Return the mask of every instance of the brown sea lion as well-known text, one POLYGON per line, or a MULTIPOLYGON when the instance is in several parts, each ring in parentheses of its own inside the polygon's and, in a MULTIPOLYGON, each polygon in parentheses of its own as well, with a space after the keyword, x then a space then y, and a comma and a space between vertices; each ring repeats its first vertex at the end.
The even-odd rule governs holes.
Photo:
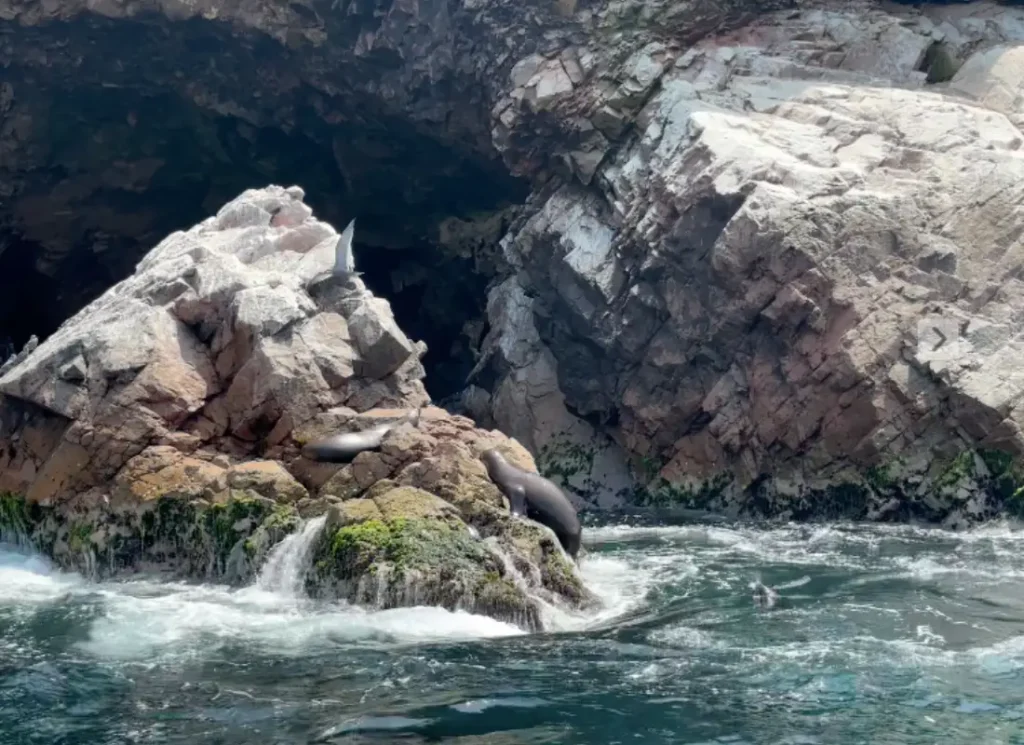
POLYGON ((554 532, 564 549, 575 560, 580 550, 582 530, 574 507, 561 489, 549 480, 535 473, 528 472, 511 464, 496 449, 490 449, 480 456, 487 469, 489 477, 509 499, 511 512, 516 515, 523 515, 548 527, 554 532))
POLYGON ((311 461, 330 463, 347 463, 354 459, 360 452, 378 449, 389 431, 405 423, 409 423, 415 426, 419 424, 421 409, 417 408, 399 419, 361 431, 336 434, 307 444, 302 449, 302 455, 311 461))

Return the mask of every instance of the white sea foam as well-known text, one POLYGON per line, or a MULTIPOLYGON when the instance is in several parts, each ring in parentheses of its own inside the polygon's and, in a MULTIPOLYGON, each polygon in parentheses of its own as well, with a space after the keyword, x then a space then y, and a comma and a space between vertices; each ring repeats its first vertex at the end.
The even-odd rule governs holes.
MULTIPOLYGON (((397 643, 497 637, 523 633, 517 627, 482 616, 430 607, 416 607, 377 611, 341 604, 322 604, 307 600, 297 602, 293 596, 251 588, 236 590, 215 586, 163 585, 163 595, 134 594, 127 585, 115 591, 108 590, 105 616, 95 621, 89 638, 82 648, 99 656, 140 659, 159 654, 201 653, 226 642, 240 642, 260 648, 262 652, 299 656, 323 647, 363 641, 393 644, 397 643)), ((154 589, 139 582, 145 592, 154 589)))
MULTIPOLYGON (((79 644, 82 651, 99 657, 133 660, 200 655, 224 643, 243 643, 271 653, 301 655, 320 647, 351 643, 400 644, 414 642, 479 639, 523 634, 516 626, 478 615, 432 607, 414 607, 378 611, 343 604, 318 603, 294 594, 295 573, 274 570, 271 591, 257 585, 240 589, 210 584, 192 584, 143 580, 91 583, 73 574, 60 572, 44 559, 9 548, 0 549, 0 605, 15 606, 24 611, 68 597, 87 595, 102 601, 102 614, 91 622, 88 638, 79 644)), ((283 564, 299 567, 304 559, 291 553, 283 564)))
MULTIPOLYGON (((80 648, 99 657, 141 660, 167 656, 201 655, 223 644, 241 644, 282 655, 304 655, 318 648, 342 645, 385 645, 523 635, 518 627, 482 616, 424 606, 383 611, 311 601, 301 593, 301 580, 320 525, 315 520, 275 548, 255 585, 245 588, 141 580, 95 583, 55 569, 48 561, 10 549, 0 549, 0 607, 29 608, 71 596, 89 596, 100 601, 100 610, 80 648)), ((743 566, 810 567, 871 566, 870 576, 845 578, 845 590, 823 591, 822 597, 836 598, 851 594, 841 605, 854 621, 864 617, 864 608, 878 606, 873 619, 899 618, 905 611, 860 601, 856 588, 900 578, 932 582, 954 572, 983 581, 1024 576, 1023 533, 1004 526, 959 534, 942 533, 939 546, 925 542, 926 530, 898 526, 873 528, 787 526, 770 530, 692 526, 651 529, 614 526, 585 532, 587 545, 614 544, 608 552, 591 551, 581 559, 580 570, 587 585, 602 601, 600 609, 578 614, 551 607, 545 609, 546 626, 557 633, 604 627, 645 606, 653 589, 673 586, 675 597, 699 581, 716 593, 744 593, 749 572, 743 566), (890 555, 867 555, 862 549, 873 542, 912 542, 922 540, 921 551, 898 551, 890 555)), ((684 622, 665 625, 650 640, 673 647, 685 646, 739 650, 745 645, 717 632, 712 608, 701 619, 712 625, 696 630, 684 622)), ((931 622, 925 608, 915 624, 934 623, 929 634, 917 634, 913 625, 904 639, 883 641, 926 656, 954 654, 955 650, 941 650, 942 616, 931 622)), ((1003 642, 999 649, 973 648, 977 662, 1024 659, 1024 643, 1003 642)), ((757 655, 799 655, 812 650, 796 646, 784 649, 761 648, 757 655)))
POLYGON ((62 596, 71 590, 82 585, 82 580, 77 575, 61 573, 47 560, 39 556, 25 553, 12 546, 0 544, 0 605, 19 605, 49 601, 62 596))

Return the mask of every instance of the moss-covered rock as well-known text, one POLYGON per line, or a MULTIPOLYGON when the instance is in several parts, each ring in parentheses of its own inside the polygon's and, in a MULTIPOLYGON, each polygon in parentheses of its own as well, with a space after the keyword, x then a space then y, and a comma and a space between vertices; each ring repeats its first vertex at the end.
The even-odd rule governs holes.
POLYGON ((567 480, 580 474, 588 474, 592 472, 594 465, 595 447, 586 447, 571 440, 566 435, 559 435, 541 449, 536 462, 538 471, 547 478, 567 480))
POLYGON ((797 520, 861 520, 895 522, 920 521, 957 529, 1001 516, 1024 517, 1024 457, 996 449, 979 448, 933 456, 923 452, 913 457, 894 456, 860 470, 849 467, 840 472, 825 474, 814 482, 787 478, 785 474, 771 474, 739 490, 734 483, 713 480, 681 489, 655 480, 652 486, 633 495, 636 502, 659 507, 682 506, 763 517, 797 520))
POLYGON ((373 499, 357 498, 355 499, 347 500, 331 507, 328 512, 328 526, 344 526, 371 520, 378 520, 383 519, 383 515, 373 499))
POLYGON ((244 580, 255 576, 271 549, 288 535, 298 529, 301 524, 301 520, 296 509, 288 505, 275 504, 270 512, 246 538, 240 540, 233 545, 227 559, 225 570, 228 577, 238 580, 244 580))
POLYGON ((318 468, 296 469, 303 482, 292 476, 291 465, 304 459, 258 460, 236 463, 222 453, 186 452, 164 445, 149 447, 127 462, 108 486, 92 488, 48 508, 9 494, 0 498, 0 531, 25 537, 62 565, 102 577, 140 570, 234 583, 251 582, 275 544, 299 528, 303 520, 327 513, 305 582, 311 595, 383 607, 425 604, 485 614, 537 630, 545 602, 580 607, 596 602, 549 528, 509 514, 506 501, 479 459, 481 451, 497 446, 521 467, 533 469, 533 460, 521 446, 499 434, 477 431, 469 420, 437 414, 425 416, 422 430, 405 425, 386 437, 379 451, 363 452, 347 465, 315 464, 318 468))
POLYGON ((19 495, 7 492, 0 492, 0 541, 16 544, 25 539, 29 531, 29 521, 24 498, 19 495))
POLYGON ((129 571, 157 571, 185 577, 203 577, 239 584, 252 579, 268 549, 299 525, 299 519, 293 506, 279 504, 249 492, 227 493, 220 502, 163 495, 129 507, 107 503, 90 506, 82 503, 58 508, 26 503, 20 496, 7 494, 0 497, 0 532, 10 539, 15 537, 38 548, 62 566, 102 577, 116 576, 129 571))
POLYGON ((474 610, 486 613, 496 618, 527 626, 533 630, 539 629, 541 624, 535 609, 526 605, 523 591, 513 580, 497 571, 488 571, 480 575, 472 592, 474 610))
POLYGON ((571 563, 557 547, 555 541, 548 539, 541 543, 542 557, 540 564, 541 578, 543 585, 559 595, 571 599, 574 603, 582 605, 587 603, 591 599, 579 576, 575 571, 571 563))
MULTIPOLYGON (((705 479, 694 479, 671 481, 659 475, 653 475, 648 480, 641 479, 631 501, 640 505, 658 508, 714 509, 722 506, 727 492, 733 484, 733 477, 727 473, 720 473, 705 479)), ((641 466, 649 474, 657 474, 660 469, 657 463, 644 459, 641 466)))
POLYGON ((507 573, 502 561, 459 520, 394 517, 382 519, 372 519, 326 531, 314 555, 314 571, 306 587, 313 596, 343 598, 355 603, 370 603, 385 608, 423 604, 482 613, 534 629, 540 629, 539 611, 528 596, 507 573))
POLYGON ((983 449, 978 451, 988 473, 993 499, 1009 514, 1018 518, 1024 518, 1024 458, 1004 451, 989 449, 983 449))

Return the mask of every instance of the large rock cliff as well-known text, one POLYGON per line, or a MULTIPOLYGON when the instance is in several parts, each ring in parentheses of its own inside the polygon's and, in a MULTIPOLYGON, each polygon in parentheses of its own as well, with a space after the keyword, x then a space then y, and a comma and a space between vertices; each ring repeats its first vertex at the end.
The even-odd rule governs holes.
POLYGON ((1022 452, 1024 378, 1016 371, 1019 354, 1024 176, 1020 104, 1024 93, 1024 13, 984 3, 903 13, 864 4, 768 13, 734 31, 719 31, 690 46, 655 37, 623 62, 592 45, 573 50, 588 74, 559 87, 550 82, 575 69, 565 56, 521 59, 495 133, 511 159, 532 157, 516 145, 542 120, 586 135, 562 154, 575 176, 540 196, 502 243, 510 264, 522 270, 491 293, 491 346, 507 373, 496 389, 494 407, 524 413, 538 406, 527 392, 554 378, 572 411, 606 424, 648 478, 643 500, 785 515, 931 519, 957 525, 1017 507, 1020 472, 1009 463, 1022 452), (531 338, 529 351, 511 343, 531 338))
POLYGON ((601 506, 634 501, 798 517, 919 518, 956 525, 1018 508, 1021 380, 1013 365, 1019 331, 1022 52, 1024 11, 987 2, 911 6, 876 2, 701 0, 382 2, 124 2, 0 0, 1 61, 11 73, 0 92, 0 188, 7 201, 0 215, 0 268, 25 277, 24 292, 0 301, 0 317, 20 345, 37 325, 42 336, 118 278, 165 232, 189 225, 251 183, 301 183, 334 225, 356 214, 365 230, 358 258, 374 291, 391 299, 399 327, 428 343, 426 383, 451 407, 519 439, 545 471, 601 506))

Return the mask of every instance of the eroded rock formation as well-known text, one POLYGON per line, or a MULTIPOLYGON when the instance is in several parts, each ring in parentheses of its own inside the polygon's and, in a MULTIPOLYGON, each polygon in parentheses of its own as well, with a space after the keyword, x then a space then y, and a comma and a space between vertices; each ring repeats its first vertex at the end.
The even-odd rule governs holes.
POLYGON ((909 11, 863 4, 775 12, 689 45, 654 34, 625 60, 592 43, 518 60, 494 133, 507 158, 522 169, 539 153, 529 143, 556 141, 574 177, 536 197, 533 209, 503 241, 507 258, 520 271, 491 294, 491 349, 506 377, 496 386, 494 407, 500 425, 536 422, 547 405, 530 394, 555 379, 569 409, 610 428, 650 481, 645 499, 802 517, 820 515, 941 520, 953 526, 1013 509, 1021 474, 1006 463, 1022 453, 1019 358, 1024 163, 1020 108, 1024 12, 983 3, 909 11))
POLYGON ((312 463, 300 456, 301 443, 344 427, 354 429, 427 403, 420 360, 425 348, 398 329, 387 302, 372 295, 358 278, 310 282, 333 265, 337 232, 313 217, 299 187, 249 190, 193 229, 172 234, 147 254, 131 276, 110 288, 0 377, 0 528, 27 538, 62 562, 107 576, 123 570, 153 569, 238 582, 251 579, 270 547, 305 518, 331 513, 316 554, 311 592, 392 606, 422 602, 489 613, 536 630, 540 625, 538 598, 578 605, 592 601, 550 530, 512 518, 497 487, 489 481, 478 455, 489 447, 501 447, 525 467, 534 468, 530 454, 501 434, 476 430, 470 421, 430 408, 419 428, 406 424, 390 432, 378 452, 363 452, 346 466, 312 463))
POLYGON ((447 397, 470 367, 469 385, 450 402, 485 426, 498 426, 536 454, 539 467, 602 506, 630 499, 797 517, 922 518, 957 525, 1012 509, 1021 484, 1020 379, 1013 368, 1020 327, 1021 56, 1024 12, 991 2, 920 5, 818 0, 687 0, 365 3, 360 0, 233 4, 144 0, 112 4, 0 2, 0 21, 8 30, 0 60, 12 74, 0 93, 0 187, 10 206, 0 215, 0 267, 46 277, 0 311, 48 326, 119 276, 181 217, 187 226, 251 182, 301 183, 330 223, 359 217, 368 284, 393 301, 400 326, 415 335, 437 330, 429 351, 447 397), (105 268, 74 298, 58 293, 75 273, 99 263, 105 268))

